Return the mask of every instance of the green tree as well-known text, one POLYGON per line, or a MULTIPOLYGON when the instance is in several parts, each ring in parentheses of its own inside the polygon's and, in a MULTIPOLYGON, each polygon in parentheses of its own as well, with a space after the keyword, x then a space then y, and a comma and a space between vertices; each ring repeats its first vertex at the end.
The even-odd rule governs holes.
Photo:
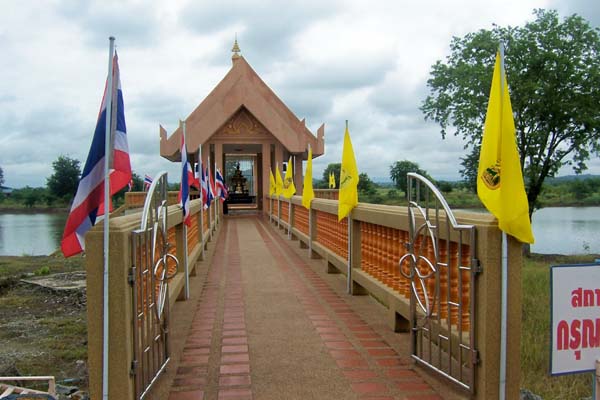
POLYGON ((419 174, 423 176, 433 182, 435 181, 428 175, 426 171, 420 169, 418 164, 408 160, 404 160, 402 161, 397 161, 390 166, 390 178, 395 183, 395 187, 403 191, 406 197, 407 187, 407 174, 410 172, 414 172, 419 174))
POLYGON ((424 101, 421 107, 426 119, 440 123, 443 138, 452 127, 455 135, 462 137, 470 154, 463 160, 463 175, 470 181, 474 180, 490 88, 495 56, 500 40, 505 44, 505 63, 515 122, 517 142, 526 183, 530 214, 534 210, 545 179, 554 176, 563 165, 571 165, 577 174, 587 169, 586 162, 592 154, 598 154, 600 150, 600 119, 597 114, 600 101, 600 38, 598 29, 592 28, 581 16, 573 15, 560 21, 557 11, 534 10, 535 20, 520 27, 504 27, 494 26, 492 30, 484 30, 453 38, 450 45, 451 53, 444 62, 438 61, 433 65, 428 83, 430 94, 424 101))
MULTIPOLYGON (((339 181, 341 169, 341 163, 330 163, 325 169, 323 173, 323 176, 324 188, 329 188, 328 183, 329 185, 329 174, 332 173, 334 174, 336 183, 336 189, 339 189, 339 181)), ((360 175, 359 178, 360 180, 360 175)))
POLYGON ((142 191, 144 190, 143 185, 143 180, 141 177, 141 176, 134 172, 132 172, 132 176, 133 184, 132 191, 142 191))
POLYGON ((1 187, 4 183, 4 177, 3 170, 0 166, 0 185, 1 187))
POLYGON ((47 186, 50 193, 54 196, 60 198, 71 198, 76 192, 80 175, 80 161, 61 154, 57 160, 52 163, 54 172, 47 180, 47 186))
POLYGON ((360 173, 359 176, 359 182, 357 187, 358 191, 368 195, 372 195, 376 193, 376 185, 369 177, 366 173, 360 173))

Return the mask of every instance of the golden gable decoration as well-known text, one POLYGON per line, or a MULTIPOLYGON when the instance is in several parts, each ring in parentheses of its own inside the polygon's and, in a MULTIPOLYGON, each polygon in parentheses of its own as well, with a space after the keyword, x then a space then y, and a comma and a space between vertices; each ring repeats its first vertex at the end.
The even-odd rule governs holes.
POLYGON ((218 132, 216 136, 225 135, 241 135, 246 136, 265 135, 270 133, 246 108, 242 107, 238 112, 233 115, 218 132))

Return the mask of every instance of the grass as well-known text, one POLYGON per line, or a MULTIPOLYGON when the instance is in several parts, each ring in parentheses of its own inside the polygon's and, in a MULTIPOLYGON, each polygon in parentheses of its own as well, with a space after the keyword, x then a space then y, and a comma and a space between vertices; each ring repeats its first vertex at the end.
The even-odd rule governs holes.
POLYGON ((522 294, 523 298, 522 313, 521 360, 521 387, 526 388, 546 400, 579 399, 591 397, 592 378, 590 373, 584 374, 577 374, 554 377, 549 376, 550 338, 550 265, 588 263, 598 257, 590 256, 555 256, 533 255, 525 260, 522 273, 522 294))
POLYGON ((73 257, 66 259, 58 253, 50 256, 30 256, 22 257, 0 256, 0 315, 2 315, 2 329, 0 333, 0 370, 8 371, 12 375, 55 375, 58 382, 68 378, 78 379, 76 385, 85 390, 87 386, 87 377, 85 366, 87 359, 87 327, 85 306, 81 299, 82 294, 69 294, 43 290, 27 285, 19 284, 19 279, 25 276, 84 270, 84 257, 73 257))

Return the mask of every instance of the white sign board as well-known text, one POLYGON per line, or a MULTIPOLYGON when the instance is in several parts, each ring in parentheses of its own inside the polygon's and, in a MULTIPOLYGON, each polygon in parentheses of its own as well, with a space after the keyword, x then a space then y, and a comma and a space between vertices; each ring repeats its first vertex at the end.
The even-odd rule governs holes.
POLYGON ((555 375, 595 371, 595 361, 600 358, 600 264, 591 264, 587 265, 560 265, 551 267, 551 357, 550 374, 555 375))

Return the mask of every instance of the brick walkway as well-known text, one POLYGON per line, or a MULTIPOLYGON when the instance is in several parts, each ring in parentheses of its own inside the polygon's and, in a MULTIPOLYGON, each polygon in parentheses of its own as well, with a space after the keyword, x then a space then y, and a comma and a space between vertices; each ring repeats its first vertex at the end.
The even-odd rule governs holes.
MULTIPOLYGON (((289 241, 264 219, 255 216, 239 217, 226 217, 218 238, 212 259, 170 390, 169 400, 208 399, 392 399, 421 400, 466 398, 447 387, 436 383, 428 376, 413 367, 408 355, 408 335, 393 333, 385 324, 385 309, 368 296, 349 296, 344 293, 345 281, 338 275, 326 275, 324 263, 306 258, 306 250, 300 250, 297 242, 289 241)), ((179 355, 172 354, 175 363, 179 355)))

